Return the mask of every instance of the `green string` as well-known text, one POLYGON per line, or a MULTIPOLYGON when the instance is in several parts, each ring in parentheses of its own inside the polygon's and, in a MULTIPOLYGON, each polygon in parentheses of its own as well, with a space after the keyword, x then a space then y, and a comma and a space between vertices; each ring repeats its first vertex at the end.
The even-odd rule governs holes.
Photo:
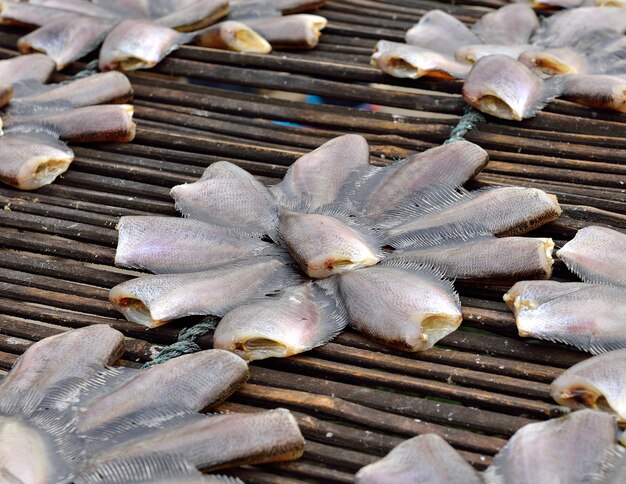
POLYGON ((214 330, 219 318, 209 316, 196 325, 189 328, 184 328, 179 334, 177 338, 177 342, 163 348, 152 360, 145 363, 142 368, 148 368, 185 354, 195 353, 201 350, 200 346, 194 342, 196 339, 209 333, 214 330))
POLYGON ((77 73, 73 76, 72 76, 71 80, 79 79, 91 76, 91 75, 96 74, 99 70, 99 59, 97 58, 88 63, 85 68, 77 73))
POLYGON ((443 143, 446 144, 462 140, 469 131, 475 128, 476 124, 487 122, 479 111, 470 106, 465 106, 464 113, 455 127, 451 130, 450 137, 443 143))

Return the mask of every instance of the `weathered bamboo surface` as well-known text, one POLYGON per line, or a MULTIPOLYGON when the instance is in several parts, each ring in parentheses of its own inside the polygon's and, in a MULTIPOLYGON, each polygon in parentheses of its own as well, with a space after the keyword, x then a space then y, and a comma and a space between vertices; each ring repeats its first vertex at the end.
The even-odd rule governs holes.
MULTIPOLYGON (((276 182, 296 158, 334 136, 348 132, 364 134, 372 146, 372 163, 381 164, 442 143, 464 110, 458 82, 424 80, 408 81, 386 77, 368 64, 371 48, 378 39, 401 40, 405 31, 431 8, 443 8, 469 24, 505 1, 471 0, 452 5, 425 0, 330 0, 320 13, 330 20, 318 48, 310 52, 277 52, 267 57, 184 46, 151 72, 133 73, 138 138, 131 144, 73 145, 77 158, 67 173, 51 185, 29 194, 0 186, 0 296, 0 368, 6 370, 32 342, 68 328, 107 323, 128 335, 128 349, 121 364, 136 365, 151 359, 162 346, 174 342, 180 330, 198 321, 192 318, 152 330, 123 320, 107 301, 108 289, 134 273, 113 268, 119 216, 134 214, 176 215, 169 193, 171 186, 195 180, 209 164, 222 159, 232 161, 270 184, 276 182), (321 105, 269 97, 266 90, 323 96, 330 104, 321 105), (360 103, 404 109, 401 114, 359 110, 360 103)), ((356 470, 383 455, 405 438, 428 431, 442 435, 478 468, 484 468, 510 435, 527 423, 559 415, 561 410, 549 397, 549 383, 565 369, 587 355, 565 347, 517 338, 513 318, 501 299, 508 283, 457 283, 463 302, 464 326, 425 353, 409 354, 388 349, 354 332, 346 332, 326 346, 297 357, 253 364, 249 383, 217 410, 250 412, 280 406, 292 409, 307 439, 306 453, 301 461, 232 470, 249 483, 350 482, 356 470)), ((626 231, 626 150, 622 149, 626 130, 625 115, 596 111, 559 100, 533 119, 514 124, 489 118, 466 137, 488 149, 491 163, 470 185, 516 185, 540 187, 558 196, 564 207, 563 217, 538 231, 562 245, 582 227, 594 222, 626 231)), ((13 56, 20 29, 1 28, 0 57, 13 56)), ((561 263, 555 263, 555 278, 574 280, 561 263)), ((198 340, 202 347, 211 347, 211 334, 198 340)), ((69 75, 82 69, 84 62, 69 67, 69 75)))

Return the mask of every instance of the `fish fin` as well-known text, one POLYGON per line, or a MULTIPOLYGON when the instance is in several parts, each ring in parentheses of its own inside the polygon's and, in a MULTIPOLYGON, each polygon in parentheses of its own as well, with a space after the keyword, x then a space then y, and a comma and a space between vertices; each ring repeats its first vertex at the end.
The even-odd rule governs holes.
POLYGON ((444 248, 463 245, 469 242, 480 240, 492 240, 496 238, 492 233, 481 227, 466 223, 462 222, 448 225, 449 230, 431 233, 429 237, 420 237, 414 244, 398 249, 393 253, 399 255, 405 251, 418 248, 434 247, 435 246, 444 248))
POLYGON ((319 343, 319 345, 325 344, 333 339, 337 336, 346 328, 349 323, 349 316, 347 311, 339 294, 335 276, 326 279, 318 280, 312 283, 320 290, 316 295, 316 301, 319 306, 328 310, 328 320, 331 324, 327 329, 324 336, 324 340, 319 343))
POLYGON ((44 396, 43 392, 35 389, 30 389, 28 390, 12 390, 9 392, 5 392, 0 399, 0 415, 20 415, 25 416, 29 415, 36 410, 44 396))
POLYGON ((5 135, 12 134, 25 134, 40 135, 45 138, 59 140, 60 136, 60 132, 58 128, 51 124, 49 124, 44 121, 38 121, 31 124, 21 124, 5 127, 4 132, 5 135))
POLYGON ((254 2, 231 6, 229 12, 227 19, 229 20, 244 21, 249 19, 273 17, 278 17, 282 16, 282 12, 269 2, 258 1, 260 2, 254 2))
MULTIPOLYGON (((566 265, 567 269, 578 277, 583 282, 591 284, 615 285, 598 275, 588 272, 584 266, 579 264, 574 261, 568 260, 563 259, 559 257, 560 260, 566 265)), ((557 258, 559 255, 557 250, 557 252, 557 258)))
POLYGON ((456 223, 440 226, 420 229, 394 236, 388 236, 385 240, 386 244, 398 250, 403 250, 412 247, 425 247, 436 244, 439 242, 445 243, 446 240, 462 242, 466 242, 472 239, 474 235, 483 231, 482 227, 456 223))

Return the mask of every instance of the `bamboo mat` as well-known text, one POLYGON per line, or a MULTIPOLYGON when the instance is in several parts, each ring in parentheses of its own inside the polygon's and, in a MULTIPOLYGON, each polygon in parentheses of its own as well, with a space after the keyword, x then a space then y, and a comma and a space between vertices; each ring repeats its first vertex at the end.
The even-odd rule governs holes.
MULTIPOLYGON (((348 132, 364 134, 372 148, 372 163, 381 164, 443 143, 463 112, 459 82, 425 80, 409 81, 387 77, 368 64, 370 52, 377 39, 401 40, 405 30, 430 8, 444 8, 469 24, 502 2, 489 0, 447 5, 429 1, 393 0, 332 0, 319 12, 331 21, 316 50, 309 52, 277 52, 266 57, 184 46, 152 71, 132 74, 138 135, 132 144, 73 145, 77 157, 69 171, 51 185, 31 193, 0 186, 0 320, 0 368, 6 370, 29 345, 64 328, 105 323, 123 331, 129 340, 123 364, 132 365, 149 360, 162 346, 174 342, 179 331, 198 321, 191 318, 150 331, 122 319, 106 300, 109 288, 131 277, 129 272, 113 268, 119 216, 134 214, 176 215, 169 193, 171 186, 195 180, 209 164, 223 159, 235 162, 269 184, 277 182, 294 160, 332 137, 348 132), (302 93, 326 97, 334 104, 312 105, 298 99, 302 93), (366 103, 383 106, 387 112, 362 111, 355 106, 366 103), (290 96, 270 97, 268 91, 279 91, 290 96)), ((463 304, 464 326, 427 352, 410 355, 386 348, 354 332, 347 331, 331 343, 298 357, 252 364, 250 382, 217 410, 250 412, 280 406, 293 409, 308 443, 301 461, 232 470, 248 483, 351 482, 354 471, 382 456, 407 437, 426 432, 440 433, 474 465, 482 469, 519 426, 559 414, 549 395, 549 384, 562 370, 588 356, 562 346, 517 338, 513 317, 501 300, 510 284, 457 283, 463 304)), ((490 118, 468 134, 467 139, 487 148, 492 161, 470 186, 513 185, 538 187, 557 195, 564 208, 563 216, 535 233, 554 238, 558 248, 573 236, 578 228, 594 223, 626 230, 626 117, 557 101, 532 120, 514 124, 490 118)), ((11 56, 21 30, 1 28, 0 57, 11 56)), ((559 261, 555 262, 555 279, 574 280, 559 261)), ((211 347, 211 335, 199 339, 201 347, 211 347)), ((66 71, 71 74, 85 67, 78 62, 66 71)))

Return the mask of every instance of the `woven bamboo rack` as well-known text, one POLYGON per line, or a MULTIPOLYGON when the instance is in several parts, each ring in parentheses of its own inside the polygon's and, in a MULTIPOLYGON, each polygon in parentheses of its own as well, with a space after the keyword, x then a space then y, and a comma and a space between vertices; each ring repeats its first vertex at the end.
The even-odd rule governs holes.
MULTIPOLYGON (((388 77, 369 65, 369 54, 378 39, 398 40, 428 9, 443 8, 469 24, 504 3, 496 0, 471 0, 455 5, 413 0, 332 0, 319 12, 330 20, 317 48, 309 52, 277 52, 266 57, 185 46, 151 71, 132 74, 138 135, 132 144, 73 145, 77 157, 69 171, 48 187, 29 193, 0 186, 0 295, 0 368, 6 370, 31 343, 66 328, 108 323, 130 338, 122 364, 136 365, 151 359, 162 346, 175 342, 178 332, 198 321, 192 318, 152 330, 124 320, 107 301, 108 289, 133 276, 113 267, 119 216, 134 214, 176 215, 169 193, 171 186, 195 180, 214 161, 227 159, 250 171, 268 184, 276 183, 294 160, 332 137, 348 132, 364 134, 372 148, 372 163, 380 164, 443 143, 463 112, 459 82, 425 80, 407 81, 388 77), (319 105, 270 97, 257 89, 317 95, 354 106, 362 102, 403 109, 402 115, 358 110, 338 103, 319 105), (239 93, 215 83, 254 89, 239 93), (274 121, 286 121, 300 125, 279 125, 274 121)), ((294 462, 230 470, 248 483, 351 482, 354 471, 382 456, 405 438, 430 431, 442 435, 479 469, 486 467, 500 447, 522 425, 558 415, 559 409, 549 396, 549 383, 564 369, 588 356, 563 346, 517 338, 514 319, 501 300, 508 283, 457 283, 464 309, 463 327, 424 353, 410 354, 388 349, 350 330, 329 344, 298 357, 251 364, 251 381, 217 410, 251 412, 280 406, 292 409, 307 440, 304 458, 294 462)), ((573 237, 577 229, 593 223, 626 231, 626 115, 592 110, 559 100, 531 120, 513 124, 490 118, 468 133, 467 138, 487 149, 492 160, 471 186, 514 185, 538 187, 557 195, 564 209, 563 216, 535 233, 553 237, 558 248, 573 237)), ((20 29, 1 28, 0 57, 13 56, 20 29)), ((557 260, 554 277, 560 280, 574 280, 557 260)), ((199 339, 201 347, 211 347, 211 335, 199 339)), ((66 71, 71 75, 85 66, 77 62, 66 71)))

